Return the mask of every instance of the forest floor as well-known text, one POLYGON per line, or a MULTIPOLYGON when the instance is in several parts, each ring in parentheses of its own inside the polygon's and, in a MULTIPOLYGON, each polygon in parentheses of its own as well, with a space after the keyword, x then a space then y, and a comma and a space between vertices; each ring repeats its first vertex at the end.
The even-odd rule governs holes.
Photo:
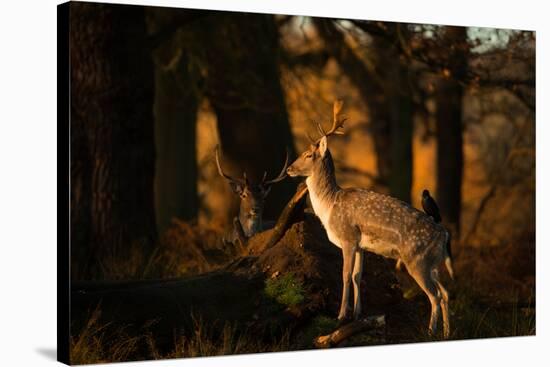
MULTIPOLYGON (((307 213, 304 220, 294 224, 276 245, 267 249, 262 247, 268 234, 255 236, 244 251, 221 246, 219 232, 176 221, 163 238, 158 250, 148 259, 130 258, 123 264, 106 264, 102 279, 72 282, 71 363, 76 364, 220 355, 314 349, 314 339, 335 329, 341 289, 341 256, 338 249, 331 245, 317 219, 307 213)), ((527 245, 483 249, 455 246, 455 281, 446 280, 451 296, 452 339, 464 339, 532 335, 536 334, 534 240, 526 238, 527 245)), ((405 271, 394 272, 394 261, 368 254, 362 284, 363 313, 367 316, 384 315, 384 325, 354 335, 337 346, 342 347, 433 341, 441 340, 441 336, 430 336, 427 331, 430 308, 428 300, 405 271)))

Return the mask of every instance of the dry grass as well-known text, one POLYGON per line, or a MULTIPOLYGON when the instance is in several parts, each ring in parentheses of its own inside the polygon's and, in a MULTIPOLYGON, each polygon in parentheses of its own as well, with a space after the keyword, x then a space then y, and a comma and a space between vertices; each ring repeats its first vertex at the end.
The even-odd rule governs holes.
POLYGON ((124 328, 119 328, 113 331, 109 323, 102 324, 100 321, 101 316, 101 312, 99 306, 91 315, 81 332, 77 335, 70 338, 70 356, 72 364, 87 364, 96 363, 119 362, 131 360, 137 351, 141 337, 129 335, 124 328), (111 332, 115 335, 110 336, 111 332))
POLYGON ((72 258, 71 277, 72 281, 89 280, 128 280, 151 279, 163 279, 189 276, 214 270, 222 266, 241 254, 235 247, 224 245, 222 241, 223 229, 215 224, 200 226, 196 224, 173 219, 172 223, 162 236, 152 253, 144 252, 144 246, 138 242, 132 243, 121 253, 109 253, 104 256, 93 270, 86 268, 87 258, 72 258))
POLYGON ((162 236, 156 253, 148 266, 146 276, 157 278, 168 278, 185 276, 207 272, 218 268, 239 255, 235 247, 225 246, 222 241, 223 228, 213 225, 208 226, 185 222, 174 218, 171 225, 162 236))
MULTIPOLYGON (((237 325, 225 324, 221 329, 214 324, 210 325, 203 322, 200 318, 195 320, 194 330, 191 336, 178 336, 174 338, 173 344, 168 352, 159 347, 153 334, 147 329, 148 325, 144 326, 143 332, 130 334, 128 328, 101 322, 101 312, 99 308, 93 312, 80 333, 71 338, 71 347, 70 351, 72 364, 87 364, 121 362, 134 360, 183 358, 283 351, 291 350, 290 337, 288 332, 272 341, 264 341, 255 334, 247 330, 242 331, 237 325)), ((150 326, 155 322, 151 321, 150 326)))
MULTIPOLYGON (((451 340, 507 337, 536 335, 536 311, 534 303, 517 298, 511 302, 500 302, 488 303, 484 300, 480 300, 470 289, 463 285, 459 285, 451 295, 450 307, 451 319, 451 340)), ((420 294, 416 300, 419 306, 415 311, 422 310, 409 315, 413 326, 408 328, 396 338, 392 338, 391 343, 443 341, 441 330, 441 319, 439 323, 439 333, 432 335, 428 332, 428 325, 430 305, 420 294)))
POLYGON ((457 248, 454 263, 455 272, 457 276, 457 282, 466 286, 475 298, 488 299, 498 302, 512 303, 518 299, 525 301, 535 297, 535 235, 526 233, 521 241, 503 244, 498 246, 473 247, 464 245, 457 248))
MULTIPOLYGON (((334 315, 315 317, 298 329, 294 330, 291 337, 290 331, 269 340, 259 338, 258 333, 229 323, 222 325, 196 318, 191 333, 187 335, 177 335, 169 346, 159 346, 157 340, 146 325, 139 330, 103 322, 99 307, 90 316, 79 333, 71 338, 71 361, 75 364, 83 364, 148 359, 182 358, 283 351, 313 348, 311 342, 314 338, 331 330, 335 327, 334 315)), ((536 335, 536 310, 534 306, 534 297, 527 299, 521 298, 516 291, 516 297, 510 300, 484 299, 479 298, 480 288, 474 289, 469 284, 458 281, 451 288, 451 310, 452 332, 451 339, 457 340, 483 338, 536 335)), ((428 342, 442 340, 441 335, 433 336, 428 333, 429 303, 421 293, 411 301, 416 305, 410 309, 406 323, 392 324, 386 331, 387 335, 373 336, 368 332, 355 336, 346 343, 347 346, 374 345, 393 343, 428 342)))
POLYGON ((207 327, 202 321, 196 321, 194 334, 188 337, 182 336, 176 339, 173 350, 167 353, 159 352, 154 339, 150 335, 147 340, 151 357, 155 359, 180 358, 215 356, 252 353, 286 351, 290 350, 289 333, 285 333, 279 339, 269 342, 264 341, 251 332, 245 331, 240 331, 238 327, 234 325, 227 324, 220 330, 213 326, 207 327))
MULTIPOLYGON (((536 335, 535 286, 535 250, 534 235, 527 233, 523 242, 506 244, 500 246, 479 248, 457 244, 453 249, 455 253, 454 264, 457 281, 448 284, 451 293, 452 339, 465 339, 536 335)), ((218 325, 209 320, 196 319, 193 332, 188 335, 177 335, 170 345, 158 345, 159 341, 147 328, 141 330, 102 321, 99 307, 85 321, 81 331, 71 338, 71 361, 75 364, 83 364, 148 359, 160 359, 284 351, 309 348, 314 337, 330 328, 334 320, 321 317, 313 318, 300 329, 294 330, 292 339, 289 332, 281 336, 266 340, 258 339, 257 334, 232 324, 218 325)), ((233 249, 222 250, 219 229, 201 227, 175 220, 163 237, 157 251, 148 258, 140 257, 138 250, 135 257, 129 257, 123 263, 107 262, 103 265, 104 277, 164 278, 185 276, 212 270, 238 255, 233 249)), ((394 324, 386 336, 373 337, 368 334, 358 335, 348 345, 369 345, 391 343, 441 341, 441 336, 434 337, 428 334, 429 304, 421 292, 410 301, 415 304, 405 317, 407 321, 394 324)), ((293 280, 290 276, 278 282, 270 281, 268 295, 275 297, 295 292, 293 280)))
MULTIPOLYGON (((527 234, 521 243, 511 243, 496 247, 483 247, 457 246, 454 263, 456 281, 448 283, 451 296, 450 306, 452 327, 451 338, 457 340, 466 339, 536 335, 535 247, 534 236, 527 234)), ((412 316, 416 327, 404 338, 411 342, 440 340, 427 334, 427 327, 429 312, 429 305, 423 294, 419 292, 414 299, 420 303, 425 311, 412 316)))
POLYGON ((517 336, 535 335, 536 331, 536 311, 533 304, 530 300, 522 301, 518 298, 509 303, 502 303, 488 304, 483 302, 479 302, 466 290, 460 290, 453 302, 454 325, 453 339, 487 338, 517 336))

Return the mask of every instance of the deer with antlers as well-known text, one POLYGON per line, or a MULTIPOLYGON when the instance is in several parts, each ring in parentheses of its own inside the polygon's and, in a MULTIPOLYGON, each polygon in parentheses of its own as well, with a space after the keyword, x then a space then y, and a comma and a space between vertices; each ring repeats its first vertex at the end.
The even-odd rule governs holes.
POLYGON ((318 129, 323 136, 316 141, 287 168, 288 176, 305 176, 312 207, 325 229, 329 240, 343 251, 343 287, 341 304, 338 318, 340 322, 347 319, 351 282, 354 290, 353 317, 357 320, 361 311, 360 284, 363 267, 363 251, 370 251, 383 256, 400 260, 428 297, 431 304, 431 313, 429 329, 432 334, 436 332, 437 324, 441 313, 443 320, 443 332, 446 339, 450 334, 450 326, 448 304, 448 293, 439 279, 439 269, 441 264, 445 264, 448 274, 453 277, 450 248, 450 236, 446 229, 424 213, 395 198, 368 190, 355 188, 343 189, 336 183, 334 163, 326 141, 329 136, 342 133, 341 129, 345 120, 339 117, 343 104, 340 100, 333 105, 333 120, 331 129, 327 132, 318 123, 318 129))
POLYGON ((264 172, 262 180, 258 183, 252 183, 247 177, 244 171, 242 179, 232 177, 225 173, 220 164, 218 148, 216 146, 215 156, 218 173, 229 182, 232 189, 240 198, 239 215, 233 219, 233 228, 228 238, 223 239, 226 242, 240 242, 241 247, 245 245, 246 240, 255 234, 269 228, 273 223, 263 223, 263 212, 266 198, 270 191, 272 185, 281 181, 286 177, 286 170, 288 166, 288 151, 287 149, 285 162, 282 169, 277 177, 267 180, 267 172, 264 172))

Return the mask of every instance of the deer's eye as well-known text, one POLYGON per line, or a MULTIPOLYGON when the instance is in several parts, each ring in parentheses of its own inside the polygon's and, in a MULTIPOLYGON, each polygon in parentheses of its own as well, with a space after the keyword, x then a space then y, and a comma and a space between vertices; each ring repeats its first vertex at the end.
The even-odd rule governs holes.
POLYGON ((305 156, 306 159, 312 158, 312 153, 307 153, 305 156))

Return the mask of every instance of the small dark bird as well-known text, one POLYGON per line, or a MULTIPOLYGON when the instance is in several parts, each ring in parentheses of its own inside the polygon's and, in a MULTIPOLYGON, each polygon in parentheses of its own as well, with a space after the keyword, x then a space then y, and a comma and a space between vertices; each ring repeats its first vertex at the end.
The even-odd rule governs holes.
POLYGON ((422 193, 422 206, 425 213, 432 217, 436 223, 440 223, 441 222, 441 218, 439 208, 435 201, 430 195, 429 191, 425 189, 422 193))

